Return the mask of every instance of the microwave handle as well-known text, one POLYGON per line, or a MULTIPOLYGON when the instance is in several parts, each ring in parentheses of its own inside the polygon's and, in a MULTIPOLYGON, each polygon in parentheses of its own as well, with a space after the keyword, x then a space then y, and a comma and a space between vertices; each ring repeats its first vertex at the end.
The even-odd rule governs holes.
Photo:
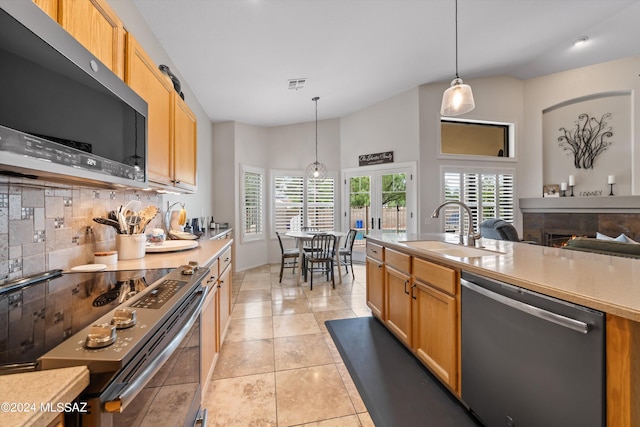
POLYGON ((146 385, 160 369, 178 347, 198 319, 209 289, 208 287, 204 287, 198 292, 201 294, 200 301, 187 322, 165 348, 146 369, 131 382, 120 392, 116 398, 108 400, 104 404, 105 411, 112 413, 122 412, 136 396, 146 385))

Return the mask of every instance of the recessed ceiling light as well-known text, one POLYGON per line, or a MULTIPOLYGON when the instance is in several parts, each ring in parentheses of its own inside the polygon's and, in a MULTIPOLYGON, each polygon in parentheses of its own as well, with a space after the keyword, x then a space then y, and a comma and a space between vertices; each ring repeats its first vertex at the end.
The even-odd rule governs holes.
POLYGON ((580 37, 579 37, 572 42, 573 47, 577 47, 585 45, 589 39, 587 36, 582 36, 580 37))

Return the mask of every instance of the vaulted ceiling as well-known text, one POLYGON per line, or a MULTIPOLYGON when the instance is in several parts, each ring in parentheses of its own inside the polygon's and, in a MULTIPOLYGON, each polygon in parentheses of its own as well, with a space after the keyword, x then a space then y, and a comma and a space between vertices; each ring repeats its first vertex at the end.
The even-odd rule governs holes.
MULTIPOLYGON (((341 117, 418 85, 436 82, 448 82, 455 77, 455 0, 132 0, 136 5, 213 122, 232 120, 259 126, 271 126, 312 121, 316 112, 311 97, 320 96, 318 112, 320 119, 341 117), (288 79, 306 78, 305 86, 297 90, 289 89, 288 79)), ((458 0, 459 75, 465 80, 487 76, 506 75, 526 79, 592 64, 640 54, 640 0, 458 0), (589 42, 578 48, 571 43, 581 36, 588 36, 589 42)))

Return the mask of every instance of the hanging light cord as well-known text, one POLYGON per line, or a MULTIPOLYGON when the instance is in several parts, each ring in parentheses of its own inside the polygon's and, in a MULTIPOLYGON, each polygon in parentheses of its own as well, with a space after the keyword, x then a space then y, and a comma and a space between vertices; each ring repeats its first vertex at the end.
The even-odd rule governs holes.
POLYGON ((456 75, 456 79, 460 78, 459 77, 458 72, 458 0, 455 0, 455 61, 456 75))
POLYGON ((317 102, 319 99, 319 97, 315 97, 312 99, 315 103, 315 154, 315 161, 317 167, 318 161, 318 115, 317 102))

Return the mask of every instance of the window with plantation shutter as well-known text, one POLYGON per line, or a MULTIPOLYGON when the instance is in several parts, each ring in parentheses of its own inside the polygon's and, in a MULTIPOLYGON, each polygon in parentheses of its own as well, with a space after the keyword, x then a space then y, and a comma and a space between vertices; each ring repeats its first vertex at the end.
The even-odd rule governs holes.
POLYGON ((264 238, 264 214, 263 210, 264 202, 264 170, 243 165, 241 168, 241 177, 242 181, 241 190, 242 215, 241 234, 243 241, 259 240, 264 238))
POLYGON ((308 226, 312 227, 321 231, 329 231, 334 230, 334 213, 335 181, 331 176, 323 179, 309 179, 307 183, 307 213, 306 217, 308 226))
MULTIPOLYGON (((306 179, 304 171, 272 171, 272 186, 273 192, 271 212, 272 222, 272 230, 283 234, 289 231, 301 230, 304 226, 320 230, 334 230, 336 226, 335 221, 336 214, 335 197, 335 188, 336 178, 330 174, 325 179, 306 179)), ((272 237, 276 237, 274 232, 272 237)))
MULTIPOLYGON (((514 223, 514 204, 515 200, 514 187, 514 171, 510 169, 490 169, 492 170, 447 168, 443 172, 444 196, 445 200, 463 201, 470 208, 474 216, 474 223, 476 227, 484 220, 490 218, 500 218, 510 223, 514 223)), ((459 216, 463 214, 465 231, 468 225, 468 219, 466 213, 456 205, 448 205, 444 209, 445 232, 458 232, 459 216)))
POLYGON ((283 233, 291 229, 301 228, 304 209, 304 177, 300 175, 276 175, 274 178, 274 197, 273 218, 275 231, 283 233))

